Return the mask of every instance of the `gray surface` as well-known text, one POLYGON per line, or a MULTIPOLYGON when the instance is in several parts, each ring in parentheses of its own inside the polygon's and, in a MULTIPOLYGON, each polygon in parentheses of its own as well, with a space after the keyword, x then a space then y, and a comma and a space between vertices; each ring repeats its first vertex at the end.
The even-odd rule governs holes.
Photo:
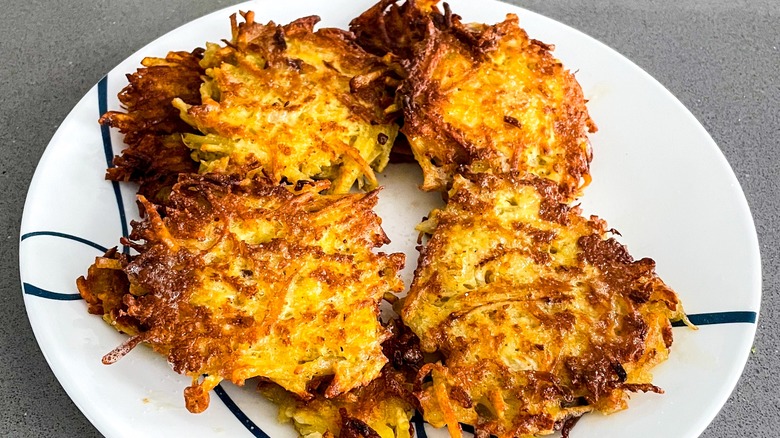
MULTIPOLYGON (((657 78, 693 112, 723 151, 739 179, 752 210, 760 241, 764 275, 764 295, 755 350, 733 395, 702 437, 754 437, 777 436, 780 429, 780 403, 775 391, 780 384, 777 323, 778 319, 778 248, 780 224, 780 205, 776 187, 780 186, 780 122, 780 6, 775 0, 755 1, 724 0, 620 1, 529 0, 516 3, 575 27, 613 47, 657 78)), ((51 2, 14 0, 3 2, 0 26, 4 31, 0 52, 0 188, 0 258, 3 310, 0 326, 0 437, 100 436, 68 398, 46 364, 31 331, 23 305, 18 276, 18 232, 25 194, 39 157, 58 126, 78 100, 106 72, 141 46, 183 23, 232 3, 228 1, 169 1, 160 6, 154 1, 51 2)))

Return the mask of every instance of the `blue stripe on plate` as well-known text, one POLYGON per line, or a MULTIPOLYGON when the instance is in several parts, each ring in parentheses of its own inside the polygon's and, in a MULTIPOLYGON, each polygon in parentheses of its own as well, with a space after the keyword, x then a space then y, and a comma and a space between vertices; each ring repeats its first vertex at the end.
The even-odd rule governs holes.
MULTIPOLYGON (((116 200, 120 218, 120 223, 123 237, 128 237, 128 226, 119 183, 116 181, 111 181, 116 200)), ((107 167, 112 167, 114 154, 110 137, 110 131, 108 126, 104 124, 100 124, 104 152, 106 159, 107 167)), ((107 112, 107 76, 105 76, 98 82, 98 105, 99 117, 107 112)), ((124 246, 122 252, 129 255, 129 247, 124 246)))
POLYGON ((52 231, 37 231, 28 233, 21 236, 22 241, 28 238, 38 236, 51 236, 63 238, 71 240, 88 245, 104 253, 109 249, 87 239, 76 236, 64 233, 52 231))
POLYGON ((221 385, 217 385, 213 390, 215 393, 225 405, 233 414, 246 428, 254 436, 258 438, 271 438, 261 429, 245 414, 243 412, 224 390, 221 385))
POLYGON ((29 295, 41 297, 43 298, 61 301, 68 301, 81 300, 82 298, 80 294, 67 294, 48 291, 37 287, 31 284, 27 283, 23 283, 23 287, 24 293, 29 295))
POLYGON ((417 438, 427 438, 427 434, 424 428, 425 422, 422 415, 419 411, 415 411, 412 421, 414 425, 417 438))
MULTIPOLYGON (((755 324, 757 319, 757 313, 749 311, 732 311, 730 312, 718 312, 712 313, 690 314, 687 315, 691 323, 697 326, 702 325, 727 324, 738 323, 751 323, 755 324)), ((675 327, 681 327, 685 325, 682 321, 676 321, 671 324, 675 327)))

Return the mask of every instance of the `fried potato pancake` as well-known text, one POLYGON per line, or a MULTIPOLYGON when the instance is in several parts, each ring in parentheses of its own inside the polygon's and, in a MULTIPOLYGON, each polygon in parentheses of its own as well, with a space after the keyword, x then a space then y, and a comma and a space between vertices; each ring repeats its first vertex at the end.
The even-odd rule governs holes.
POLYGON ((184 134, 184 141, 193 151, 193 156, 200 164, 200 173, 225 173, 246 176, 261 172, 274 181, 296 183, 301 180, 330 179, 332 193, 347 193, 355 182, 369 190, 378 186, 374 172, 384 169, 399 126, 393 121, 399 116, 392 91, 397 84, 392 71, 377 57, 366 52, 354 43, 352 34, 333 28, 313 30, 320 17, 305 17, 283 26, 271 22, 265 25, 255 22, 253 12, 247 12, 239 25, 232 16, 232 40, 224 46, 208 43, 201 65, 205 70, 205 82, 201 89, 201 102, 197 106, 176 98, 172 104, 180 110, 181 118, 203 134, 184 134))
POLYGON ((170 189, 176 182, 179 173, 189 173, 197 171, 197 163, 190 158, 191 150, 182 142, 181 134, 194 132, 193 128, 180 119, 178 110, 170 104, 176 97, 190 104, 200 103, 201 76, 204 72, 199 64, 203 55, 203 49, 196 49, 191 52, 171 52, 164 58, 147 57, 142 62, 143 67, 127 76, 129 82, 118 95, 125 112, 109 111, 100 118, 100 123, 116 128, 125 135, 124 140, 127 145, 120 156, 114 157, 114 167, 107 169, 106 179, 117 181, 132 181, 140 184, 139 193, 154 202, 165 203, 170 189))
POLYGON ((424 174, 423 191, 446 191, 460 165, 468 166, 472 172, 516 172, 525 177, 541 177, 556 182, 563 197, 570 200, 576 198, 589 180, 590 145, 586 134, 597 129, 588 114, 581 88, 574 76, 551 54, 552 46, 530 38, 519 26, 517 16, 509 14, 505 21, 495 25, 463 24, 458 16, 448 12, 444 15, 429 13, 426 37, 416 46, 406 69, 408 75, 399 91, 404 106, 404 125, 402 129, 424 174))
POLYGON ((651 368, 666 359, 673 339, 670 320, 685 318, 675 292, 656 275, 652 259, 633 260, 624 246, 612 238, 605 222, 593 216, 586 220, 577 208, 560 203, 555 184, 542 179, 520 179, 520 174, 480 174, 456 175, 446 208, 434 211, 421 227, 432 236, 422 251, 411 289, 400 311, 404 322, 420 337, 422 351, 442 353, 443 362, 427 364, 421 374, 433 378, 422 382, 418 395, 426 420, 436 427, 447 426, 452 436, 460 436, 459 422, 472 425, 484 436, 529 437, 553 432, 588 411, 612 412, 626 408, 629 391, 662 391, 651 384, 651 368))
POLYGON ((274 384, 260 383, 260 390, 264 395, 279 406, 279 419, 283 422, 292 422, 299 434, 305 438, 331 437, 350 438, 368 437, 375 438, 412 438, 414 429, 411 420, 417 402, 412 393, 414 379, 423 364, 423 357, 419 347, 419 339, 398 320, 391 320, 387 326, 393 335, 383 343, 383 352, 391 360, 383 369, 381 376, 367 385, 331 399, 326 398, 318 392, 312 400, 304 400, 274 384))
POLYGON ((153 204, 141 197, 146 216, 143 221, 134 223, 129 243, 139 254, 131 257, 114 252, 98 260, 77 283, 92 312, 99 312, 116 327, 134 336, 103 359, 112 364, 142 341, 166 356, 175 371, 192 377, 194 383, 184 391, 188 410, 201 413, 208 405, 208 391, 224 379, 240 384, 254 376, 276 383, 305 400, 313 396, 308 386, 328 376, 324 397, 332 398, 373 381, 387 362, 381 344, 391 334, 379 321, 379 305, 383 295, 401 292, 404 286, 398 274, 405 260, 404 254, 373 253, 373 249, 389 242, 373 210, 378 192, 342 195, 320 195, 329 182, 304 184, 296 190, 260 180, 245 180, 216 176, 183 175, 174 187, 163 219, 153 204))

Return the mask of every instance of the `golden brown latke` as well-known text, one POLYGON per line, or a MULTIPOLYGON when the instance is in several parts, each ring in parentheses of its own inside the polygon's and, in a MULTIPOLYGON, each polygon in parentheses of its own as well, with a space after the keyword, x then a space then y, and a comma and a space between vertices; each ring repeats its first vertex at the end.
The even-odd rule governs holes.
POLYGON ((315 390, 315 397, 310 400, 303 400, 274 384, 260 383, 260 390, 265 396, 279 406, 279 420, 285 422, 292 422, 299 434, 305 438, 326 437, 354 438, 363 437, 399 438, 410 438, 414 435, 411 421, 417 401, 412 393, 414 378, 424 364, 417 337, 398 320, 391 320, 387 328, 393 335, 383 343, 384 354, 389 360, 379 377, 367 385, 331 399, 325 398, 321 392, 315 390))
POLYGON ((372 249, 389 242, 372 208, 377 202, 377 193, 320 196, 328 181, 303 185, 296 190, 259 180, 241 180, 216 176, 183 175, 170 194, 170 203, 162 219, 154 205, 140 197, 147 218, 135 223, 128 243, 140 254, 128 257, 114 252, 98 259, 86 278, 78 279, 79 290, 90 305, 90 312, 101 312, 114 326, 135 336, 104 358, 104 363, 113 363, 142 341, 166 356, 175 371, 193 377, 193 384, 184 391, 188 410, 201 413, 208 405, 208 391, 224 379, 242 385, 246 379, 257 376, 276 383, 303 398, 310 398, 309 384, 331 375, 323 394, 330 399, 376 379, 387 360, 380 345, 390 334, 379 322, 379 304, 383 296, 404 290, 398 274, 404 263, 404 254, 373 253, 372 249), (120 279, 122 271, 129 282, 120 279))
POLYGON ((346 193, 357 181, 359 186, 372 189, 377 186, 374 170, 381 171, 387 163, 390 150, 399 128, 393 121, 399 116, 392 92, 397 82, 391 70, 377 57, 366 52, 355 44, 350 33, 332 28, 313 30, 320 17, 305 17, 283 26, 271 22, 265 25, 256 23, 252 11, 242 15, 246 21, 238 25, 232 16, 233 39, 224 46, 208 44, 201 66, 207 70, 199 104, 195 106, 177 98, 173 104, 182 112, 180 117, 205 135, 185 134, 184 141, 193 151, 193 157, 201 163, 200 172, 237 174, 245 177, 261 171, 273 181, 296 183, 301 180, 328 179, 332 180, 331 193, 346 193))
POLYGON ((583 219, 578 208, 559 203, 555 185, 543 179, 521 180, 518 174, 473 174, 455 177, 447 206, 434 212, 420 227, 432 235, 420 257, 413 284, 400 312, 405 323, 420 337, 422 351, 442 353, 442 363, 426 365, 419 377, 432 376, 417 392, 426 420, 436 427, 447 426, 452 436, 460 436, 459 422, 473 425, 480 433, 506 437, 526 437, 550 433, 592 409, 607 413, 625 409, 629 391, 662 391, 651 383, 650 369, 667 358, 672 341, 671 320, 684 317, 676 294, 655 274, 652 259, 633 260, 624 246, 612 238, 605 222, 595 217, 583 219))
MULTIPOLYGON (((582 91, 574 77, 551 53, 552 47, 529 37, 518 25, 518 18, 510 13, 504 22, 495 25, 463 24, 458 16, 446 11, 443 15, 434 10, 430 13, 414 16, 413 28, 419 29, 421 20, 427 22, 425 37, 414 46, 405 70, 407 76, 398 92, 403 103, 404 124, 402 129, 424 174, 423 191, 446 191, 459 167, 465 165, 473 172, 517 172, 523 177, 537 176, 556 182, 564 199, 575 199, 589 179, 590 148, 586 133, 595 131, 595 126, 588 115, 582 91)), ((394 6, 385 14, 385 20, 394 17, 394 6)))
POLYGON ((118 95, 125 112, 109 111, 100 118, 100 123, 116 128, 125 135, 124 140, 127 145, 120 156, 114 157, 114 167, 107 169, 106 178, 115 181, 130 181, 140 183, 139 193, 152 201, 164 203, 171 186, 175 183, 179 173, 188 173, 197 171, 197 163, 190 158, 190 149, 185 146, 181 139, 183 133, 194 132, 193 128, 181 120, 178 110, 171 105, 173 98, 179 98, 188 103, 195 104, 200 102, 200 92, 202 69, 199 64, 203 54, 203 49, 196 49, 192 52, 171 52, 164 58, 146 58, 141 62, 144 67, 127 76, 129 82, 118 95))

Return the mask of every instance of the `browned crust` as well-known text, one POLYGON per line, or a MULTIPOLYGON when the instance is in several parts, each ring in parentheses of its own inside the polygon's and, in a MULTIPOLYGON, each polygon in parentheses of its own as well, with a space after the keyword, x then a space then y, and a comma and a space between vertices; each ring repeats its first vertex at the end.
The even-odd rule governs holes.
MULTIPOLYGON (((257 344, 259 357, 279 356, 274 365, 300 367, 295 355, 305 353, 309 347, 299 344, 303 335, 294 333, 316 320, 320 331, 303 341, 320 345, 317 336, 329 336, 327 343, 341 345, 340 356, 361 355, 360 362, 347 369, 313 368, 313 377, 332 375, 323 393, 330 398, 371 381, 387 361, 379 344, 390 334, 378 324, 379 302, 384 294, 401 292, 403 285, 397 276, 404 263, 403 254, 374 254, 371 249, 389 242, 372 210, 377 200, 377 193, 325 196, 317 194, 327 186, 326 182, 302 186, 297 191, 260 180, 251 181, 219 176, 182 175, 173 189, 164 219, 154 205, 141 198, 147 218, 133 224, 133 231, 125 242, 139 253, 131 257, 117 254, 114 249, 98 260, 77 283, 92 313, 102 313, 107 322, 134 336, 103 359, 105 363, 114 363, 142 341, 166 356, 175 371, 193 377, 193 385, 185 390, 187 408, 197 413, 208 407, 208 391, 223 378, 242 385, 246 378, 257 376, 280 379, 273 371, 252 363, 252 347, 257 344), (288 302, 286 296, 301 269, 307 269, 306 277, 324 289, 333 302, 314 303, 312 309, 324 309, 309 315, 308 301, 288 302), (256 219, 282 228, 254 243, 254 230, 241 231, 242 223, 256 219), (230 289, 228 301, 220 294, 203 303, 213 287, 230 289), (341 299, 350 301, 349 317, 334 307, 341 299), (281 312, 293 305, 304 310, 285 318, 281 312), (351 295, 359 282, 365 295, 351 295)), ((290 372, 281 376, 299 396, 307 397, 307 388, 290 372)), ((340 361, 332 366, 345 367, 340 361)))
POLYGON ((595 126, 588 115, 581 89, 574 77, 551 54, 552 47, 528 37, 518 25, 517 17, 510 14, 505 21, 495 25, 465 25, 453 14, 444 29, 429 19, 425 37, 417 46, 407 68, 408 77, 398 92, 404 105, 404 124, 402 131, 407 137, 424 173, 423 190, 446 190, 453 176, 461 165, 471 166, 473 171, 518 172, 523 176, 540 176, 556 181, 564 198, 573 199, 587 181, 591 156, 587 138, 587 131, 595 132, 595 126), (491 76, 513 75, 514 83, 494 81, 491 76), (481 115, 477 120, 468 108, 460 105, 472 105, 481 115))
POLYGON ((188 102, 194 103, 200 100, 199 88, 202 82, 203 69, 198 65, 203 55, 203 49, 198 48, 190 52, 169 52, 165 58, 145 58, 142 62, 143 68, 139 68, 135 73, 127 74, 128 83, 117 96, 125 112, 109 111, 101 117, 100 123, 116 128, 125 135, 125 141, 129 144, 136 144, 140 137, 147 134, 164 135, 180 132, 188 132, 192 129, 180 119, 178 112, 170 103, 176 96, 188 102))
POLYGON ((523 179, 517 174, 467 174, 457 178, 446 207, 433 213, 435 228, 427 245, 422 249, 413 284, 400 312, 404 320, 420 338, 423 351, 442 353, 442 364, 428 364, 419 372, 417 394, 429 422, 448 425, 451 434, 459 435, 458 422, 472 424, 482 433, 505 437, 545 434, 562 428, 587 411, 597 410, 609 413, 626 407, 626 393, 638 391, 663 392, 650 382, 649 369, 666 358, 672 341, 670 319, 680 319, 682 311, 676 294, 656 276, 652 259, 634 260, 623 245, 610 236, 605 222, 595 217, 584 219, 577 208, 560 203, 556 186, 548 181, 523 179), (504 223, 495 211, 513 211, 503 196, 513 196, 537 206, 535 214, 504 223), (471 271, 485 281, 463 291, 453 275, 471 271), (476 255, 452 253, 454 246, 470 239, 481 239, 474 243, 476 255), (527 277, 515 276, 511 263, 524 263, 523 271, 527 277), (516 341, 519 353, 505 355, 516 341), (519 369, 512 360, 529 362, 519 369), (480 246, 488 238, 487 248, 480 246))
MULTIPOLYGON (((355 34, 357 43, 367 51, 379 56, 390 54, 403 60, 410 59, 414 56, 415 47, 426 37, 428 22, 432 20, 443 27, 446 21, 445 15, 441 14, 436 5, 439 0, 409 0, 400 5, 397 0, 381 0, 350 22, 350 31, 355 34)), ((445 3, 445 7, 449 15, 449 10, 445 3)))
POLYGON ((123 299, 130 287, 127 276, 122 269, 128 262, 128 256, 119 252, 116 247, 106 252, 102 257, 96 258, 95 263, 88 268, 87 276, 82 276, 77 279, 77 287, 82 297, 88 303, 88 313, 102 316, 105 321, 113 326, 119 331, 132 336, 136 335, 140 332, 146 330, 137 319, 127 313, 127 304, 123 299))
POLYGON ((109 111, 100 118, 100 123, 117 129, 123 134, 127 146, 120 155, 114 158, 114 166, 107 170, 106 178, 110 180, 136 182, 141 185, 138 193, 157 202, 164 202, 170 188, 175 182, 179 173, 195 172, 198 164, 190 158, 190 151, 181 140, 180 134, 196 131, 180 119, 178 110, 170 104, 175 97, 191 104, 199 103, 203 70, 199 65, 204 50, 199 48, 189 52, 171 52, 164 58, 146 58, 141 62, 144 67, 127 76, 128 83, 118 95, 124 111, 109 111))

